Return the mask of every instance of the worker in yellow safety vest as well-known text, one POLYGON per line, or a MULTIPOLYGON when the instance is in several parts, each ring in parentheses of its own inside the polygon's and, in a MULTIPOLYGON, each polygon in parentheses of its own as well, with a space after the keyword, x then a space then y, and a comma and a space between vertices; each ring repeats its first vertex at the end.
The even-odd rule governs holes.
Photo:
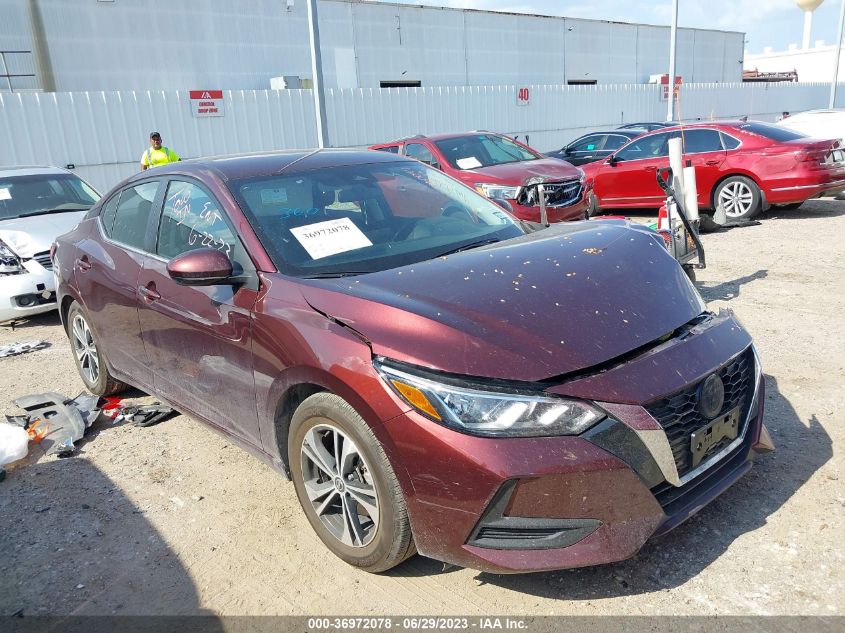
POLYGON ((172 150, 162 145, 162 140, 161 135, 157 132, 150 133, 150 147, 143 153, 140 163, 142 170, 172 162, 181 161, 181 157, 172 150))

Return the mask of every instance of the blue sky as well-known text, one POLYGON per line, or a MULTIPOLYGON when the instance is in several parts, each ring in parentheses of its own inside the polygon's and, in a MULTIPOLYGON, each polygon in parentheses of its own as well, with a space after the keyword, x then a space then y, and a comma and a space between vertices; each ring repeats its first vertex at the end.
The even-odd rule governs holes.
MULTIPOLYGON (((746 33, 746 51, 759 54, 768 45, 777 51, 786 49, 790 43, 801 44, 803 29, 803 14, 793 0, 679 0, 679 26, 683 27, 741 31, 746 33)), ((404 3, 519 12, 572 17, 668 25, 671 19, 671 0, 397 0, 404 3)), ((837 27, 841 0, 825 0, 815 13, 811 41, 822 39, 827 43, 835 43, 837 39, 837 27)))

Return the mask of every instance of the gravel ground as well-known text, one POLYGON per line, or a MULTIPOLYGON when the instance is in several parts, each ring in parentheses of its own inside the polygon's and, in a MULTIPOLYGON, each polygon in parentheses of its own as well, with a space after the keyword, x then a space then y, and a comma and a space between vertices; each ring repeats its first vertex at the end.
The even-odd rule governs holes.
MULTIPOLYGON (((150 428, 106 424, 96 426, 81 443, 75 458, 50 459, 37 447, 0 482, 0 614, 394 614, 634 615, 679 614, 841 614, 845 603, 845 492, 843 488, 843 314, 845 310, 845 202, 825 199, 809 202, 799 211, 767 213, 761 225, 704 236, 709 267, 699 273, 699 289, 712 308, 733 308, 756 339, 763 360, 767 386, 767 422, 778 451, 760 457, 750 474, 689 522, 664 537, 650 541, 636 557, 623 563, 579 570, 503 577, 467 569, 444 569, 440 563, 417 556, 388 573, 377 576, 359 572, 333 557, 312 533, 298 506, 292 484, 197 421, 181 416, 150 428)), ((14 329, 0 326, 0 344, 43 338, 50 348, 0 361, 0 413, 15 413, 14 397, 51 390, 73 395, 83 390, 56 315, 38 317, 14 329)), ((130 396, 150 400, 136 391, 130 396)))

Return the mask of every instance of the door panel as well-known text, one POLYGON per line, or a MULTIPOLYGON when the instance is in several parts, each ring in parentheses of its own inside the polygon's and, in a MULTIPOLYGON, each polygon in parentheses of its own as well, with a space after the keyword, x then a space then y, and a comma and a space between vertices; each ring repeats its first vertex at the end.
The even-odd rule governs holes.
POLYGON ((603 164, 594 180, 594 193, 598 198, 600 206, 605 208, 624 207, 659 207, 665 199, 665 194, 657 183, 656 176, 658 169, 669 166, 668 144, 669 133, 662 133, 639 138, 624 147, 615 154, 619 161, 615 165, 603 164))
POLYGON ((146 256, 138 280, 140 328, 149 356, 157 393, 256 446, 261 447, 256 411, 252 342, 252 311, 257 295, 256 290, 243 286, 221 285, 205 287, 179 285, 170 278, 166 270, 168 260, 181 253, 198 248, 216 248, 229 255, 237 272, 243 272, 251 263, 218 202, 196 183, 176 180, 169 182, 159 225, 156 256, 146 256))
POLYGON ((145 255, 141 251, 148 246, 150 223, 159 184, 157 180, 125 189, 106 203, 93 238, 81 241, 75 263, 77 286, 91 320, 91 326, 102 344, 105 355, 112 369, 126 377, 134 384, 149 389, 154 384, 141 334, 138 313, 137 283, 145 255))

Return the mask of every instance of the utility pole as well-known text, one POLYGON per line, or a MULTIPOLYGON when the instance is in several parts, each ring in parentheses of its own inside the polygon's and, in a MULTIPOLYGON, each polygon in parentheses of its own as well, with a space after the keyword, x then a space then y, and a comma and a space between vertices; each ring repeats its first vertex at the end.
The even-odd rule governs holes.
POLYGON ((830 109, 834 109, 837 88, 839 60, 843 43, 843 26, 845 22, 845 0, 842 0, 838 25, 838 44, 834 52, 833 76, 832 77, 829 104, 830 109))
POLYGON ((678 15, 678 0, 673 0, 672 5, 672 19, 670 39, 670 53, 669 66, 668 89, 668 111, 666 120, 670 122, 674 120, 675 90, 676 56, 677 31, 678 15))
POLYGON ((321 56, 317 7, 317 0, 307 0, 310 47, 311 51, 312 83, 312 92, 314 96, 316 120, 318 148, 323 148, 329 145, 327 123, 325 107, 324 86, 321 56))

